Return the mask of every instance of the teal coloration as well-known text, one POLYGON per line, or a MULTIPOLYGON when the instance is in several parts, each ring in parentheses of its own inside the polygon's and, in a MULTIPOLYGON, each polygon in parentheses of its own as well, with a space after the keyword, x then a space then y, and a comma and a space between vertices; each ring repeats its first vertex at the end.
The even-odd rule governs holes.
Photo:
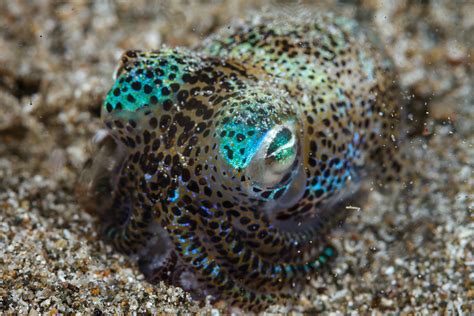
POLYGON ((218 134, 221 139, 220 142, 220 150, 221 154, 232 167, 239 170, 247 167, 258 150, 262 141, 263 141, 265 134, 262 130, 260 130, 255 126, 249 126, 243 123, 235 123, 227 123, 218 130, 218 134))
POLYGON ((276 160, 280 162, 284 162, 286 160, 290 157, 291 157, 295 154, 295 150, 292 148, 287 148, 281 151, 276 155, 275 156, 276 160))
POLYGON ((175 190, 172 191, 172 195, 169 196, 168 199, 169 202, 174 202, 178 200, 179 196, 179 191, 175 189, 175 190))
POLYGON ((128 69, 129 65, 126 63, 123 67, 124 71, 117 79, 107 96, 104 103, 104 107, 114 110, 118 110, 134 112, 143 108, 163 103, 167 98, 172 96, 172 84, 182 84, 181 76, 186 72, 182 64, 180 64, 175 60, 180 56, 171 52, 166 51, 163 53, 155 54, 151 53, 149 57, 143 58, 131 59, 128 63, 133 63, 133 67, 128 69))
POLYGON ((294 275, 293 274, 293 267, 291 265, 288 265, 284 266, 285 271, 288 276, 294 275))
POLYGON ((287 129, 283 129, 277 134, 275 138, 270 145, 267 151, 267 156, 271 154, 277 150, 277 149, 286 144, 291 140, 291 132, 287 129))
POLYGON ((324 264, 327 260, 328 259, 324 256, 322 254, 319 258, 319 262, 322 264, 324 264))
POLYGON ((324 253, 326 256, 331 257, 334 255, 334 249, 327 247, 329 248, 325 248, 324 253))
POLYGON ((151 100, 150 99, 151 96, 160 96, 158 89, 151 79, 146 78, 144 74, 137 74, 138 69, 134 67, 131 72, 122 74, 115 83, 107 97, 104 104, 110 103, 114 110, 118 108, 126 111, 130 111, 134 112, 146 106, 150 105, 151 100), (143 86, 147 85, 151 87, 151 93, 148 94, 143 91, 143 86), (127 83, 126 78, 132 76, 135 80, 128 82, 127 83), (138 90, 135 90, 132 86, 133 85, 142 87, 138 90), (120 95, 114 95, 119 93, 113 91, 120 91, 120 95))

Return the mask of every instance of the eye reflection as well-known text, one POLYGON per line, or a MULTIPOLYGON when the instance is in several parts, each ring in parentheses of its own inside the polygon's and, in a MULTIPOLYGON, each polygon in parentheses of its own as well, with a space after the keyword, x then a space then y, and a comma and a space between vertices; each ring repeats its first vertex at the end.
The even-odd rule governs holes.
POLYGON ((266 163, 271 167, 273 171, 278 172, 283 172, 287 170, 291 166, 295 159, 296 155, 296 140, 294 134, 286 127, 278 132, 270 144, 267 151, 266 156, 266 163))
POLYGON ((295 133, 293 124, 280 125, 275 127, 267 133, 258 150, 246 170, 248 177, 252 179, 255 184, 263 188, 269 188, 277 186, 285 179, 288 180, 291 175, 298 151, 298 142, 295 133))

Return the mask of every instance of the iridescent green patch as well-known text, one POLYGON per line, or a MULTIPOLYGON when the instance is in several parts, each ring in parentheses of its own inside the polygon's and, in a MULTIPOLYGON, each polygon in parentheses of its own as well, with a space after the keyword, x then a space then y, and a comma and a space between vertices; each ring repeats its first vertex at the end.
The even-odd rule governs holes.
POLYGON ((162 105, 171 96, 173 91, 177 90, 182 82, 181 78, 184 71, 183 64, 178 63, 177 57, 170 53, 159 54, 159 52, 148 56, 141 56, 132 61, 134 65, 128 64, 124 66, 125 71, 117 78, 117 80, 105 99, 104 106, 108 112, 115 110, 129 111, 134 112, 145 107, 151 106, 162 105))
POLYGON ((286 128, 278 132, 276 136, 270 145, 267 151, 267 156, 271 155, 273 153, 278 149, 289 142, 290 141, 292 136, 291 131, 286 128))
POLYGON ((274 156, 276 161, 280 162, 284 162, 295 155, 295 151, 294 148, 285 148, 279 152, 274 156))
POLYGON ((289 129, 285 128, 277 133, 275 137, 268 148, 266 155, 267 157, 271 157, 275 160, 279 162, 284 162, 288 159, 294 156, 295 150, 293 146, 281 149, 290 142, 292 138, 292 134, 289 129))
POLYGON ((224 125, 218 129, 218 135, 220 138, 220 153, 233 168, 238 169, 242 169, 248 166, 252 158, 257 152, 264 137, 264 132, 256 127, 242 123, 236 123, 232 122, 224 125))

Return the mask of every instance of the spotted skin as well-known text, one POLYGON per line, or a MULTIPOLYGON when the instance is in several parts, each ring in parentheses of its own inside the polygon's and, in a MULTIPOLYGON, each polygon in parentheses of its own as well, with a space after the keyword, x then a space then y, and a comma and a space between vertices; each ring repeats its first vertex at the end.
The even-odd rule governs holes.
POLYGON ((344 204, 358 195, 361 181, 373 181, 381 186, 400 177, 401 163, 399 159, 400 97, 392 67, 381 50, 370 43, 354 22, 329 15, 322 15, 308 19, 260 17, 238 23, 215 34, 194 50, 165 48, 152 52, 128 51, 122 57, 115 82, 104 102, 101 114, 108 134, 99 144, 100 150, 83 171, 80 182, 90 200, 84 207, 100 217, 105 234, 118 250, 138 257, 141 269, 150 281, 164 280, 188 290, 198 299, 208 295, 248 310, 258 311, 293 296, 316 273, 335 257, 337 251, 325 240, 331 228, 342 222, 347 215, 344 204))

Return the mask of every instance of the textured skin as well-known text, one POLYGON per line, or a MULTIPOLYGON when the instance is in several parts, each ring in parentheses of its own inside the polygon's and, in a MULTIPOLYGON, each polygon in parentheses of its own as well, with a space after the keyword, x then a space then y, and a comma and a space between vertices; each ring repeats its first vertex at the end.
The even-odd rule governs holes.
POLYGON ((398 159, 400 99, 393 72, 382 51, 367 41, 354 22, 327 15, 305 19, 261 17, 239 23, 216 34, 194 50, 164 48, 151 52, 129 51, 123 55, 115 83, 105 100, 102 115, 108 134, 101 139, 98 152, 84 170, 81 180, 84 207, 100 217, 107 237, 119 250, 137 256, 141 269, 150 281, 164 280, 189 290, 197 299, 209 294, 248 310, 259 310, 296 292, 335 255, 335 249, 325 241, 330 228, 342 221, 347 214, 345 203, 357 194, 362 180, 372 179, 381 184, 398 178, 401 166, 398 159))

